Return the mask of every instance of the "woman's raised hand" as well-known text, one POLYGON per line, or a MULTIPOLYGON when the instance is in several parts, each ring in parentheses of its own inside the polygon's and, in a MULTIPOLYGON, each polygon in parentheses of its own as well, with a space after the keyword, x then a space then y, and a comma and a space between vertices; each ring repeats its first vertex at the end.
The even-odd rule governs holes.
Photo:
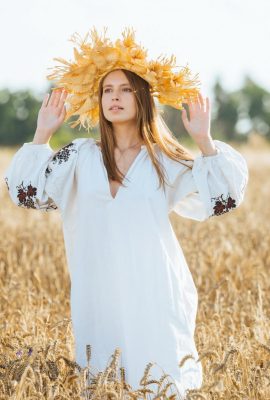
POLYGON ((189 108, 190 119, 188 121, 186 110, 182 110, 182 120, 185 127, 188 132, 195 142, 199 143, 206 140, 210 137, 210 105, 209 98, 204 99, 200 91, 196 100, 191 102, 191 101, 187 103, 189 108))
POLYGON ((54 89, 51 94, 47 93, 43 100, 42 105, 39 111, 38 116, 37 123, 37 127, 34 138, 32 144, 39 144, 48 143, 51 137, 55 132, 61 125, 65 119, 66 111, 64 103, 68 94, 65 90, 61 89, 54 89))
POLYGON ((201 93, 199 91, 197 98, 193 101, 187 102, 189 109, 190 119, 188 119, 186 109, 182 110, 182 120, 185 127, 189 134, 194 140, 202 152, 204 156, 209 156, 217 154, 217 150, 214 142, 211 136, 210 129, 210 124, 211 110, 210 105, 209 98, 204 99, 201 93))

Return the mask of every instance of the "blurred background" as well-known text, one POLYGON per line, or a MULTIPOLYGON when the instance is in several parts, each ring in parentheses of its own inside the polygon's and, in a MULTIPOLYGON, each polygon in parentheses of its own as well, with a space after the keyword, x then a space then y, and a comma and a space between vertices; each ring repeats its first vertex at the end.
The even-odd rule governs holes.
MULTIPOLYGON (((265 0, 254 1, 246 0, 206 0, 202 2, 197 0, 137 1, 133 3, 122 0, 102 0, 98 1, 84 0, 70 1, 13 0, 0 3, 0 38, 2 55, 0 66, 0 146, 19 145, 32 139, 35 131, 37 117, 42 99, 51 88, 52 83, 45 78, 56 63, 53 58, 73 59, 73 43, 68 40, 75 31, 83 36, 95 25, 100 33, 104 26, 108 27, 107 34, 113 41, 119 37, 126 26, 132 26, 136 31, 136 38, 148 51, 149 58, 155 58, 161 54, 169 56, 174 53, 179 67, 188 64, 194 74, 198 73, 201 81, 201 89, 204 96, 209 96, 212 106, 212 134, 214 138, 229 141, 248 142, 255 134, 268 141, 270 137, 270 58, 268 53, 267 38, 270 38, 270 29, 268 21, 270 3, 265 0)), ((170 128, 181 141, 189 144, 189 138, 181 122, 181 111, 165 106, 163 115, 170 128)), ((89 135, 85 130, 71 129, 66 122, 52 138, 51 145, 56 148, 65 144, 76 137, 89 135)), ((89 134, 95 137, 98 133, 98 127, 89 134)))

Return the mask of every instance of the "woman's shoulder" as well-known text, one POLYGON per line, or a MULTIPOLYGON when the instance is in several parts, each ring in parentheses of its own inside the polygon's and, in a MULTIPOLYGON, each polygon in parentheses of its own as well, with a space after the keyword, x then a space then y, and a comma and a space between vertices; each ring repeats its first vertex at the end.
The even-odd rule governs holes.
POLYGON ((71 143, 69 144, 73 144, 71 145, 78 148, 85 147, 91 147, 96 144, 96 142, 94 138, 90 138, 80 137, 82 138, 77 138, 73 139, 71 143))
POLYGON ((170 156, 159 147, 157 149, 158 156, 160 160, 166 169, 172 170, 187 169, 192 168, 193 164, 194 164, 194 160, 190 160, 181 158, 179 157, 175 157, 175 158, 170 156))
POLYGON ((58 164, 56 165, 64 164, 68 164, 72 160, 76 159, 80 156, 86 151, 89 153, 89 148, 93 147, 93 146, 95 142, 93 138, 75 138, 70 142, 59 149, 52 154, 50 162, 53 164, 58 164))
POLYGON ((75 152, 79 154, 80 153, 82 153, 86 151, 89 152, 90 149, 93 149, 96 144, 96 142, 94 138, 88 138, 83 137, 79 138, 76 138, 74 139, 60 150, 61 151, 66 150, 75 152))

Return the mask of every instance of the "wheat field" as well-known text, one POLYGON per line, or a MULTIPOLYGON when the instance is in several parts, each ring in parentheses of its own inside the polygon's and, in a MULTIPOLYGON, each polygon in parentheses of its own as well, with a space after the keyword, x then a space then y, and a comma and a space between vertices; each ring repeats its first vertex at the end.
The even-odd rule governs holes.
MULTIPOLYGON (((270 259, 270 209, 269 205, 270 191, 270 147, 260 138, 252 136, 249 144, 241 147, 241 152, 248 161, 250 176, 245 198, 241 206, 232 212, 201 222, 193 221, 171 214, 170 218, 187 260, 199 293, 199 303, 195 339, 204 372, 204 382, 201 390, 190 390, 186 399, 210 399, 243 400, 270 399, 270 281, 269 277, 270 259)), ((125 378, 125 370, 119 367, 120 352, 117 348, 108 361, 108 367, 103 371, 94 371, 91 366, 91 347, 86 348, 90 366, 84 370, 73 361, 73 350, 74 342, 70 317, 69 293, 70 285, 66 262, 60 217, 57 211, 47 213, 40 211, 22 209, 11 203, 3 178, 0 184, 0 238, 0 278, 1 282, 0 301, 1 324, 0 333, 0 399, 82 399, 177 399, 173 387, 165 373, 155 384, 156 390, 153 394, 149 388, 151 364, 147 364, 140 388, 131 388, 125 378)), ((12 149, 1 149, 0 154, 0 167, 1 177, 13 153, 12 149)))

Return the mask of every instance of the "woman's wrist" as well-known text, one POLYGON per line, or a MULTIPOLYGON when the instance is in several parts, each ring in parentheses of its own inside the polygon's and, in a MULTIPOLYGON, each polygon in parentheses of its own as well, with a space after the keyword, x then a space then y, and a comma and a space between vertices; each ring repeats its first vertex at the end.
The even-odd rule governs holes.
POLYGON ((201 151, 203 156, 209 156, 216 155, 218 152, 214 142, 212 138, 208 138, 203 141, 199 142, 197 142, 197 144, 201 151))
POLYGON ((48 144, 50 140, 51 134, 51 133, 47 131, 43 131, 39 129, 37 129, 34 136, 32 143, 35 144, 48 144))

